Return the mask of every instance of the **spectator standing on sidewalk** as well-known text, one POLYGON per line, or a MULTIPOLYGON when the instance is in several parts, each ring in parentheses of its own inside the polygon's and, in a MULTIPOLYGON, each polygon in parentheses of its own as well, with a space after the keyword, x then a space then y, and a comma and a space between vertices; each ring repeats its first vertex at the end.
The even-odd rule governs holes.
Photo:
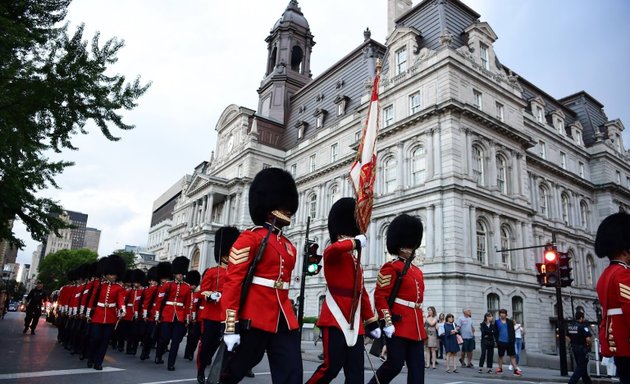
POLYGON ((445 317, 444 313, 440 313, 438 317, 438 321, 437 325, 438 335, 439 346, 438 351, 438 357, 436 358, 442 359, 444 358, 445 340, 444 341, 445 334, 444 329, 445 317))
POLYGON ((472 324, 471 312, 470 308, 463 308, 463 315, 458 318, 456 324, 459 328, 459 332, 463 340, 463 343, 461 349, 461 356, 459 360, 463 367, 473 368, 472 359, 472 353, 475 348, 474 333, 474 328, 472 324))
POLYGON ((495 340, 497 336, 497 331, 495 323, 493 320, 493 315, 489 312, 487 312, 484 317, 484 321, 480 323, 481 339, 481 352, 479 364, 479 373, 483 372, 484 361, 486 363, 488 368, 487 372, 492 374, 493 359, 495 344, 495 340))
POLYGON ((453 370, 452 372, 457 373, 457 363, 456 359, 457 353, 461 350, 457 341, 457 337, 458 331, 454 322, 454 315, 450 313, 446 315, 446 320, 444 326, 444 341, 446 356, 446 372, 450 374, 450 367, 452 362, 453 370))
POLYGON ((499 309, 499 319, 496 320, 497 336, 496 338, 498 354, 498 364, 499 366, 496 371, 497 375, 503 373, 503 358, 506 352, 514 369, 514 375, 518 376, 522 376, 521 371, 517 368, 514 348, 515 342, 514 324, 512 320, 507 317, 507 309, 499 309))
POLYGON ((433 306, 429 306, 427 310, 427 314, 424 325, 425 327, 425 331, 427 335, 427 339, 425 343, 425 349, 424 353, 425 363, 425 368, 429 368, 429 364, 434 369, 436 369, 436 359, 438 343, 437 332, 437 322, 436 311, 433 306))
MULTIPOLYGON (((519 361, 520 363, 520 353, 522 349, 523 342, 523 338, 525 334, 525 332, 523 324, 519 323, 515 323, 514 325, 515 335, 515 350, 516 364, 518 369, 520 370, 519 361)), ((509 366, 509 369, 512 370, 512 366, 509 366)))

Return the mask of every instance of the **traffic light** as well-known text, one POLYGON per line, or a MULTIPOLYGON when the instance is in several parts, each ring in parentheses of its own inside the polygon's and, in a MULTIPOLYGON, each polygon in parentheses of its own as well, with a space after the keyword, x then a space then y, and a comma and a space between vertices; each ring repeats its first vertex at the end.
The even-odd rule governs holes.
POLYGON ((322 267, 319 263, 321 262, 322 256, 317 254, 318 247, 319 247, 317 243, 308 240, 307 247, 307 265, 306 276, 312 276, 316 275, 321 271, 322 267))
POLYGON ((567 253, 559 252, 558 265, 559 274, 560 278, 560 283, 561 287, 571 286, 573 280, 571 277, 571 272, 572 268, 570 266, 570 262, 571 256, 567 253))
POLYGON ((545 264, 543 263, 536 263, 536 268, 538 273, 536 277, 538 282, 541 286, 545 286, 547 285, 546 278, 546 271, 545 264))
POLYGON ((545 274, 545 286, 550 287, 557 287, 559 279, 558 262, 558 254, 557 250, 556 245, 548 242, 545 246, 544 258, 545 274))

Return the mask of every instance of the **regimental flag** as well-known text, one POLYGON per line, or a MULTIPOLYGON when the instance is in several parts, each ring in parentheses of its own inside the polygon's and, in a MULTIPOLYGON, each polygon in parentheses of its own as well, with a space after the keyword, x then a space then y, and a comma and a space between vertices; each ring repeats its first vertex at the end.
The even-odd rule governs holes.
POLYGON ((366 233, 371 219, 374 195, 374 187, 376 172, 376 152, 375 148, 377 135, 379 129, 380 107, 378 95, 378 91, 380 76, 380 58, 377 61, 377 69, 373 84, 369 109, 366 122, 356 158, 350 170, 350 177, 355 191, 356 199, 356 208, 355 215, 359 228, 362 233, 366 233))

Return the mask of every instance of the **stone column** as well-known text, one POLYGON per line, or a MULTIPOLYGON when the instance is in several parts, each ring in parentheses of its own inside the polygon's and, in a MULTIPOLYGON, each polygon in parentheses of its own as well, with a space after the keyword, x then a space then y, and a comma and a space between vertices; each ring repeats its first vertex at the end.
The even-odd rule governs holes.
POLYGON ((470 250, 469 257, 472 256, 472 260, 478 263, 477 254, 477 248, 476 225, 476 207, 471 205, 469 208, 469 226, 470 240, 471 238, 470 245, 470 250))
POLYGON ((404 142, 399 142, 397 146, 397 151, 396 155, 397 159, 397 183, 396 190, 404 190, 404 181, 405 177, 404 170, 405 169, 404 164, 405 157, 404 154, 404 142))
POLYGON ((470 228, 471 219, 470 214, 470 206, 463 206, 463 212, 464 216, 462 224, 463 224, 463 254, 464 260, 472 255, 471 244, 471 238, 472 232, 470 228))
POLYGON ((492 214, 493 223, 492 221, 493 231, 493 235, 489 238, 488 251, 488 258, 490 259, 492 258, 492 263, 489 263, 489 265, 496 265, 502 263, 502 255, 495 251, 494 245, 498 244, 500 246, 501 242, 501 238, 500 221, 498 214, 492 214), (494 257, 491 257, 492 254, 494 257))
POLYGON ((425 171, 426 175, 425 180, 429 180, 433 177, 435 173, 434 168, 434 148, 433 137, 434 139, 433 128, 428 132, 427 136, 425 152, 426 169, 425 171))
POLYGON ((434 205, 429 205, 426 210, 427 212, 427 222, 425 227, 426 231, 425 237, 426 239, 426 251, 428 258, 435 259, 435 240, 434 242, 435 236, 434 223, 435 221, 434 216, 434 212, 435 208, 434 205))
MULTIPOLYGON (((497 174, 496 149, 496 143, 491 140, 490 145, 489 158, 487 162, 488 166, 488 175, 489 180, 487 185, 490 187, 497 187, 497 174)), ((504 181, 507 182, 507 180, 504 181)))
POLYGON ((210 193, 205 197, 207 198, 206 205, 206 210, 205 221, 210 224, 212 223, 213 208, 214 202, 214 193, 210 193))

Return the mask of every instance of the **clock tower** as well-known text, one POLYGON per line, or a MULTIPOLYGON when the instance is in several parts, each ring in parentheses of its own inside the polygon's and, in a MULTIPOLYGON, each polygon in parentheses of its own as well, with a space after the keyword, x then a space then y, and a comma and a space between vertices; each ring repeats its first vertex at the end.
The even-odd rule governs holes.
POLYGON ((285 125, 288 112, 289 102, 292 95, 311 81, 310 60, 312 48, 315 44, 308 23, 299 6, 297 0, 291 0, 280 19, 275 24, 266 40, 268 47, 268 55, 265 76, 258 91, 259 96, 258 115, 285 125))

